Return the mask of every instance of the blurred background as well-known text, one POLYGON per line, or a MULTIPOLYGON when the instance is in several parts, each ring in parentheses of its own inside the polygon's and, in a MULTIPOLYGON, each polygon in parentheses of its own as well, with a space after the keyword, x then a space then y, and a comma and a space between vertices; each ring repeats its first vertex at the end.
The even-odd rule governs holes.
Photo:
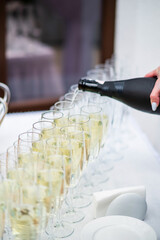
POLYGON ((13 106, 18 106, 24 102, 24 106, 28 103, 43 99, 47 102, 51 98, 55 101, 68 90, 70 86, 78 82, 79 78, 85 75, 88 70, 92 68, 95 64, 100 62, 100 55, 102 44, 102 40, 103 16, 104 14, 102 9, 109 9, 111 5, 111 9, 111 13, 115 11, 115 1, 110 5, 109 1, 95 0, 44 0, 9 0, 5 1, 1 0, 1 13, 4 17, 3 21, 5 26, 4 33, 5 40, 4 44, 5 48, 6 75, 4 80, 10 88, 11 92, 11 110, 15 110, 13 106), (2 12, 2 7, 5 11, 2 12))

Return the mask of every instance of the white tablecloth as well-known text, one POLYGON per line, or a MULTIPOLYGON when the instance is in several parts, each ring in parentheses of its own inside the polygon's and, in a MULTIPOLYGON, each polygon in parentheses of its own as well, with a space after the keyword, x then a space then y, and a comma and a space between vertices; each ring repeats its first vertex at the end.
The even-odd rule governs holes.
MULTIPOLYGON (((152 226, 156 232, 159 240, 160 240, 160 161, 159 156, 154 150, 150 143, 147 139, 145 135, 139 128, 133 118, 130 115, 129 120, 129 125, 133 132, 134 137, 129 139, 128 143, 128 148, 122 152, 124 156, 122 160, 115 162, 113 170, 109 172, 109 181, 102 185, 104 189, 112 189, 120 187, 124 187, 140 185, 144 185, 146 188, 146 198, 148 207, 145 222, 152 226)), ((40 118, 40 112, 27 112, 29 113, 8 114, 0 127, 0 152, 5 151, 17 138, 18 134, 27 130, 31 128, 32 123, 36 121, 40 118)), ((75 232, 69 237, 65 239, 69 240, 80 240, 80 232, 82 228, 86 223, 92 219, 92 204, 90 207, 82 209, 86 216, 84 220, 80 223, 74 224, 75 232)))

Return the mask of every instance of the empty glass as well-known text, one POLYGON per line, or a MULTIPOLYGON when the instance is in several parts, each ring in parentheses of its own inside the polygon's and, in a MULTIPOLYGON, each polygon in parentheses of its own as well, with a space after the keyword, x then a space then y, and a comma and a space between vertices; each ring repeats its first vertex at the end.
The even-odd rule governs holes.
POLYGON ((71 102, 67 101, 63 100, 65 101, 60 101, 56 102, 53 106, 52 105, 50 109, 52 110, 56 110, 62 112, 63 114, 64 120, 67 125, 68 123, 68 117, 72 114, 74 113, 75 109, 75 104, 71 102))

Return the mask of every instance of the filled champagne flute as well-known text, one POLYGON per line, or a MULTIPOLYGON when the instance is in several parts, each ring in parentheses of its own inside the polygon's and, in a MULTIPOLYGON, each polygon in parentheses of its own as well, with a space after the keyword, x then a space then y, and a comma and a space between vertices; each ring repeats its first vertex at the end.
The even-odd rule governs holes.
POLYGON ((55 123, 54 134, 58 135, 56 134, 60 134, 60 130, 63 125, 64 127, 64 124, 68 124, 68 120, 65 118, 63 113, 57 110, 51 110, 47 111, 43 113, 42 112, 41 119, 41 120, 45 120, 53 122, 54 125, 55 123))
MULTIPOLYGON (((57 135, 53 135, 55 136, 51 138, 46 141, 46 152, 47 156, 49 156, 53 154, 62 156, 64 160, 65 173, 66 193, 67 195, 68 191, 68 190, 72 181, 73 175, 72 173, 73 167, 72 163, 73 164, 71 156, 72 149, 70 140, 65 137, 61 134, 57 135)), ((52 228, 54 227, 53 231, 55 236, 60 238, 64 238, 70 236, 74 231, 74 229, 71 224, 67 223, 67 221, 63 221, 61 212, 61 208, 60 208, 57 215, 56 222, 51 226, 52 228)), ((64 198, 65 201, 66 197, 66 195, 64 198)))
MULTIPOLYGON (((15 143, 14 141, 14 146, 17 158, 17 164, 19 168, 25 168, 25 171, 29 173, 30 177, 32 177, 34 183, 36 183, 36 179, 37 175, 36 174, 37 168, 37 164, 39 161, 39 164, 43 165, 44 159, 44 153, 42 152, 34 151, 30 146, 25 144, 22 142, 21 141, 19 145, 17 140, 15 143)), ((43 141, 42 139, 41 141, 43 141)))
POLYGON ((108 130, 110 129, 111 121, 112 123, 113 114, 112 107, 112 103, 109 98, 100 96, 96 97, 94 97, 89 100, 89 104, 94 105, 99 105, 97 106, 101 107, 102 111, 102 119, 103 131, 103 135, 102 140, 101 147, 105 147, 103 146, 105 145, 108 134, 108 130))
POLYGON ((19 166, 23 166, 27 165, 32 162, 33 163, 31 155, 32 151, 32 148, 28 145, 27 145, 22 142, 21 141, 18 145, 18 140, 13 143, 13 144, 15 155, 16 155, 19 166))
POLYGON ((103 125, 102 112, 102 108, 94 104, 86 105, 81 108, 81 113, 82 113, 90 117, 89 125, 90 129, 90 138, 91 136, 90 143, 90 150, 89 165, 87 169, 87 173, 85 175, 86 180, 85 187, 85 193, 91 195, 93 191, 97 191, 102 189, 99 188, 99 183, 96 179, 97 171, 97 161, 102 142, 103 136, 103 125), (88 181, 88 179, 92 179, 92 181, 88 181), (90 182, 89 184, 87 183, 90 182))
POLYGON ((84 105, 81 109, 81 113, 86 115, 89 116, 90 120, 89 122, 90 124, 90 133, 91 137, 90 144, 90 161, 94 161, 98 156, 100 149, 102 141, 103 133, 103 127, 102 112, 102 108, 96 105, 84 105))
POLYGON ((63 113, 59 111, 55 110, 48 110, 50 111, 43 112, 41 115, 41 120, 44 121, 51 121, 54 125, 55 123, 56 127, 58 126, 62 127, 63 121, 64 120, 63 117, 63 113))
MULTIPOLYGON (((66 166, 66 162, 68 163, 69 160, 67 156, 64 155, 59 152, 57 155, 55 152, 56 148, 52 148, 52 151, 48 152, 46 158, 47 164, 50 169, 53 173, 53 177, 52 182, 54 191, 53 194, 52 201, 52 205, 51 218, 52 220, 50 224, 46 230, 46 232, 54 235, 55 237, 60 238, 70 236, 73 232, 73 228, 69 224, 62 222, 61 215, 61 211, 62 205, 66 196, 67 189, 66 187, 68 183, 70 177, 68 171, 65 171, 70 167, 66 166)), ((51 140, 53 144, 53 139, 49 139, 47 145, 50 146, 51 142, 51 140)))
POLYGON ((61 236, 61 228, 59 218, 59 212, 66 193, 66 183, 65 185, 66 180, 65 175, 65 171, 63 155, 58 155, 53 149, 51 142, 49 143, 51 144, 47 143, 50 139, 46 140, 46 151, 44 160, 41 165, 40 161, 38 161, 37 168, 37 183, 45 186, 49 187, 51 202, 51 209, 47 208, 48 210, 48 215, 51 210, 51 215, 53 219, 49 224, 46 230, 46 234, 51 234, 57 237, 61 236))
POLYGON ((71 151, 72 171, 72 176, 71 181, 69 187, 68 202, 67 200, 68 206, 68 208, 63 216, 63 219, 72 223, 75 223, 83 220, 85 216, 84 216, 83 212, 74 209, 72 199, 73 201, 73 190, 77 185, 81 176, 86 159, 85 152, 85 145, 84 134, 82 128, 78 125, 69 125, 67 126, 62 128, 61 131, 64 136, 70 141, 71 145, 71 151))
POLYGON ((69 117, 69 123, 71 124, 80 125, 84 133, 85 147, 85 154, 86 160, 84 164, 82 177, 81 178, 79 182, 79 183, 75 189, 73 198, 72 203, 73 201, 73 206, 77 208, 80 208, 89 206, 91 203, 91 198, 83 193, 83 186, 82 188, 83 182, 83 176, 84 174, 89 161, 90 153, 90 148, 91 138, 90 127, 89 123, 90 119, 89 116, 82 114, 74 114, 69 117))
POLYGON ((5 203, 6 201, 4 193, 5 192, 4 190, 4 186, 2 176, 0 176, 0 240, 3 240, 3 236, 5 227, 5 207, 6 209, 5 203))
POLYGON ((30 132, 26 132, 19 134, 18 139, 18 143, 19 147, 22 143, 22 145, 26 145, 30 147, 31 149, 32 150, 36 152, 40 152, 44 153, 45 149, 45 140, 44 142, 43 138, 42 134, 41 134, 37 132, 32 131, 30 132))
POLYGON ((102 110, 102 125, 103 131, 102 136, 101 149, 98 160, 98 163, 96 169, 96 181, 100 183, 105 182, 109 179, 108 176, 107 172, 113 169, 113 164, 108 158, 110 153, 106 154, 105 151, 109 141, 110 141, 109 133, 112 134, 111 132, 111 128, 113 120, 113 116, 112 103, 108 97, 98 96, 99 97, 94 97, 89 100, 89 103, 92 104, 99 106, 102 110))
POLYGON ((52 121, 40 120, 42 121, 40 121, 33 123, 33 126, 32 127, 33 131, 41 134, 43 139, 46 139, 52 137, 54 133, 54 130, 56 126, 52 121))
POLYGON ((55 136, 51 138, 46 141, 46 155, 49 156, 55 154, 53 155, 58 155, 63 156, 64 162, 65 171, 66 185, 67 189, 70 185, 73 177, 72 171, 73 167, 73 163, 71 158, 72 154, 72 149, 70 139, 69 139, 62 135, 53 135, 55 136))
POLYGON ((86 160, 84 166, 85 168, 87 165, 89 160, 90 154, 91 137, 90 134, 91 134, 90 129, 90 125, 89 120, 90 122, 90 117, 86 115, 82 114, 74 114, 69 117, 69 124, 72 125, 78 126, 79 125, 82 129, 82 130, 84 133, 85 146, 86 154, 86 160))
POLYGON ((40 133, 34 132, 24 132, 26 133, 21 133, 18 137, 18 141, 16 144, 18 155, 18 162, 20 167, 25 167, 26 171, 28 171, 30 174, 33 180, 33 182, 36 182, 36 172, 38 162, 39 164, 43 165, 45 157, 45 140, 40 133))
POLYGON ((25 184, 21 186, 18 185, 16 181, 15 181, 11 188, 9 193, 10 201, 8 205, 8 211, 11 225, 12 233, 13 236, 15 240, 39 240, 42 233, 45 230, 47 223, 48 218, 46 208, 44 202, 48 199, 49 199, 48 189, 43 186, 33 184, 33 183, 28 184, 28 183, 25 184))
MULTIPOLYGON (((23 196, 21 189, 24 187, 22 186, 29 184, 32 180, 26 171, 22 168, 18 166, 18 162, 17 159, 13 158, 7 158, 6 163, 6 178, 4 182, 5 192, 6 201, 7 207, 7 216, 9 220, 11 227, 13 237, 18 240, 21 239, 33 239, 31 236, 32 233, 29 230, 29 224, 31 228, 32 223, 28 222, 31 217, 27 206, 22 206, 23 196), (17 206, 18 201, 20 204, 21 202, 21 206, 17 206), (26 209, 28 209, 26 212, 22 210, 26 209)), ((34 234, 35 240, 36 238, 34 234)))
MULTIPOLYGON (((19 161, 12 159, 8 159, 6 166, 6 173, 7 177, 5 186, 7 190, 7 197, 8 201, 7 207, 8 215, 10 220, 12 232, 15 240, 25 239, 23 240, 41 239, 41 235, 44 231, 47 225, 52 204, 53 201, 51 197, 53 192, 52 180, 50 176, 52 176, 50 172, 46 166, 41 164, 39 160, 37 163, 37 167, 32 171, 25 165, 19 166, 19 161), (48 185, 42 184, 42 175, 44 181, 50 182, 48 185), (41 169, 43 169, 44 174, 41 173, 41 169)), ((34 162, 32 158, 31 157, 31 161, 34 162)))
POLYGON ((5 169, 6 161, 5 163, 6 157, 6 153, 1 153, 0 156, 0 240, 3 240, 3 235, 5 230, 6 214, 6 200, 4 184, 4 180, 6 176, 5 175, 5 169))

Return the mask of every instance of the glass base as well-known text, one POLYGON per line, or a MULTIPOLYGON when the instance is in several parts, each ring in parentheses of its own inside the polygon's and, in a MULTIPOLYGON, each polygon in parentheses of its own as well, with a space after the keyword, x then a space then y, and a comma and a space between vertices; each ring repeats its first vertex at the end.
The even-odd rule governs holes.
POLYGON ((92 196, 94 192, 98 192, 103 190, 103 189, 100 183, 96 183, 92 181, 92 184, 90 185, 85 185, 83 188, 83 194, 87 196, 92 196))
POLYGON ((63 221, 65 221, 71 223, 76 223, 82 221, 85 217, 84 213, 81 211, 73 210, 69 210, 67 211, 66 211, 64 215, 62 217, 63 221))
POLYGON ((58 224, 53 227, 53 231, 55 239, 56 238, 65 238, 73 234, 74 230, 71 225, 63 222, 62 223, 58 225, 58 224))
POLYGON ((74 196, 72 201, 73 203, 73 207, 76 208, 84 208, 89 206, 92 202, 92 200, 90 196, 78 195, 80 196, 74 196))

